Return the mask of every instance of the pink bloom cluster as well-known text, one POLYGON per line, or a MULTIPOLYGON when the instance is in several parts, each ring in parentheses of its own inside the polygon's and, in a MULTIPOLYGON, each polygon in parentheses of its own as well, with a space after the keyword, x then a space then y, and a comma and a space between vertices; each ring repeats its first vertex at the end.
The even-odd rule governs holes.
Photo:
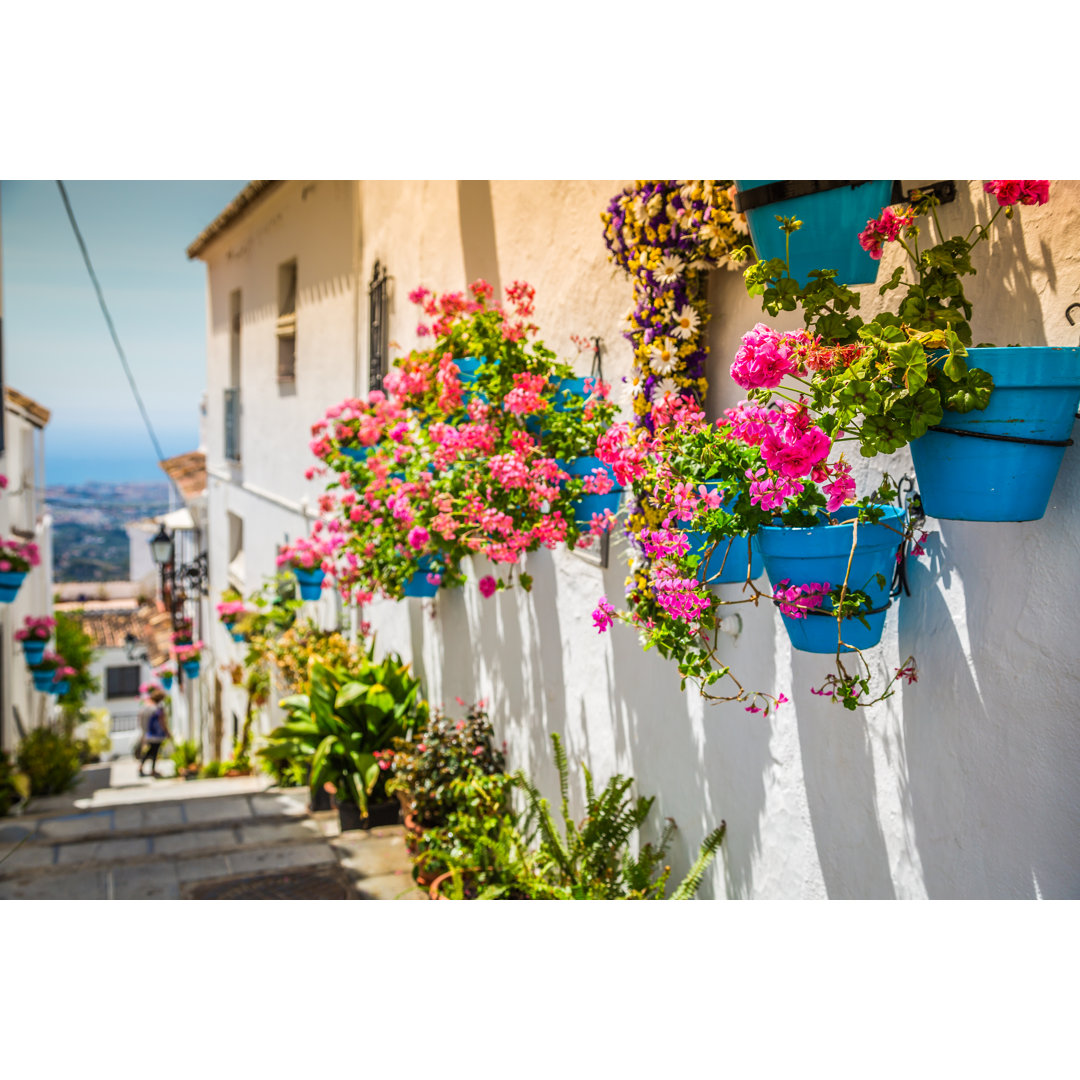
POLYGON ((1050 180, 997 180, 984 182, 984 190, 995 196, 1000 206, 1010 206, 1018 202, 1024 205, 1045 205, 1048 201, 1050 180))
POLYGON ((291 544, 283 546, 276 559, 277 566, 311 571, 321 568, 328 572, 333 572, 332 554, 340 544, 331 536, 319 537, 319 533, 323 531, 324 523, 317 520, 314 524, 312 537, 301 537, 291 544))
POLYGON ((615 612, 614 608, 605 597, 602 597, 599 602, 592 615, 593 622, 599 633, 604 633, 609 629, 612 623, 615 612))
POLYGON ((16 540, 0 540, 0 572, 23 572, 25 568, 40 566, 41 559, 38 544, 31 542, 23 543, 16 540))
POLYGON ((485 598, 489 598, 496 592, 496 582, 493 576, 487 575, 479 580, 478 586, 481 593, 485 598))
POLYGON ((542 396, 543 391, 547 384, 547 377, 543 375, 534 375, 527 373, 520 373, 513 376, 514 388, 506 394, 503 400, 503 408, 517 416, 539 412, 547 408, 547 403, 542 396))
POLYGON ((704 590, 701 582, 694 578, 682 578, 674 565, 660 561, 653 568, 650 580, 657 603, 671 619, 684 621, 688 623, 695 622, 703 612, 709 608, 712 602, 707 595, 700 595, 704 590))
POLYGON ((897 212, 891 207, 886 207, 879 218, 868 221, 865 229, 859 235, 860 246, 875 259, 880 259, 883 252, 883 243, 897 240, 902 228, 909 226, 913 220, 915 212, 913 207, 908 207, 897 212))
POLYGON ((792 618, 799 619, 805 618, 808 611, 820 608, 832 589, 829 583, 811 583, 792 587, 789 579, 783 579, 774 589, 773 597, 782 613, 792 618))
POLYGON ((799 372, 798 346, 807 344, 810 340, 805 331, 779 332, 759 322, 754 328, 743 335, 742 344, 731 367, 731 375, 735 382, 745 389, 764 388, 770 389, 778 386, 785 376, 799 372))
POLYGON ((597 457, 615 471, 616 480, 622 487, 628 487, 647 473, 646 459, 653 448, 653 442, 645 429, 635 429, 632 437, 629 423, 621 422, 610 426, 599 438, 597 444, 597 457))
POLYGON ((56 625, 55 619, 47 616, 41 617, 26 616, 23 627, 15 632, 14 637, 17 641, 33 640, 40 641, 47 641, 56 625))
POLYGON ((655 559, 680 558, 687 554, 689 547, 689 542, 684 531, 678 530, 671 530, 663 529, 651 531, 646 527, 638 535, 638 541, 647 556, 655 559))
POLYGON ((186 644, 179 644, 174 646, 174 654, 178 663, 182 663, 200 659, 202 650, 205 644, 201 641, 196 641, 186 644))
POLYGON ((223 618, 246 615, 246 610, 245 603, 242 601, 225 601, 218 604, 216 608, 219 617, 223 618))

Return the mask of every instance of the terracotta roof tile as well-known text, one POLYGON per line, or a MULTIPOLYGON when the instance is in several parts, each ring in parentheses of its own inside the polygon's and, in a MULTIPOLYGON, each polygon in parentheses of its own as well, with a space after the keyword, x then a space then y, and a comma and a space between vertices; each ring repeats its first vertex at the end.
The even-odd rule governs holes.
POLYGON ((189 260, 198 257, 215 238, 238 220, 258 201, 284 181, 278 180, 256 180, 250 182, 200 234, 188 247, 186 251, 189 260))
POLYGON ((160 461, 160 466, 176 485, 185 500, 201 496, 206 490, 206 454, 201 451, 193 451, 160 461))

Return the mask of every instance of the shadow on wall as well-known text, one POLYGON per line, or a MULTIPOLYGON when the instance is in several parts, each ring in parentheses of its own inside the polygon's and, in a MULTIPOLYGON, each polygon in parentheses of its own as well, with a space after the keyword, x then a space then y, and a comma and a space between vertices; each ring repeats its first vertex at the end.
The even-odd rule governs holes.
MULTIPOLYGON (((877 790, 866 710, 846 711, 826 697, 800 693, 797 718, 804 785, 821 872, 829 899, 896 899, 884 833, 877 813, 877 790)), ((821 656, 792 650, 793 686, 818 687, 833 667, 835 656, 821 656)), ((877 673, 874 680, 880 684, 881 674, 877 673)))
POLYGON ((904 691, 904 733, 907 761, 905 812, 910 814, 928 895, 932 898, 1080 898, 1080 763, 1076 736, 1080 679, 1077 675, 1074 618, 1080 604, 1079 546, 1080 460, 1074 451, 1066 455, 1046 517, 1035 523, 940 522, 939 566, 912 565, 912 595, 901 607, 901 649, 918 649, 920 683, 904 691))
POLYGON ((496 302, 502 297, 496 241, 495 223, 490 180, 459 180, 457 184, 460 229, 466 284, 482 278, 494 287, 496 302))

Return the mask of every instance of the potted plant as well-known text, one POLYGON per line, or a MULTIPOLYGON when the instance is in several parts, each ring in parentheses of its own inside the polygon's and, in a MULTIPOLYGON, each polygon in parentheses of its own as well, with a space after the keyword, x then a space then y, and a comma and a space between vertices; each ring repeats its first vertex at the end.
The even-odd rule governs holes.
MULTIPOLYGON (((884 312, 866 324, 856 313, 860 296, 838 283, 832 271, 816 271, 804 286, 791 277, 782 258, 756 264, 746 271, 747 286, 771 314, 801 306, 808 330, 804 336, 789 335, 782 359, 770 345, 763 365, 746 364, 736 378, 762 404, 774 396, 781 379, 805 392, 823 430, 830 435, 843 431, 857 439, 863 456, 891 453, 910 442, 925 512, 937 518, 988 521, 1034 520, 1045 512, 1080 399, 1080 348, 972 346, 972 306, 964 293, 962 278, 975 272, 970 255, 1001 217, 1012 217, 1017 205, 1043 205, 1049 197, 1048 181, 992 181, 983 186, 997 205, 986 224, 975 223, 965 235, 946 237, 937 215, 937 199, 916 193, 912 207, 888 209, 865 227, 859 241, 872 257, 879 258, 886 243, 900 243, 909 259, 880 288, 881 294, 901 290, 896 313, 884 312), (939 239, 931 247, 919 247, 922 217, 929 217, 939 239)), ((788 237, 799 230, 790 224, 784 227, 788 237)))
POLYGON ((174 646, 174 654, 177 662, 187 678, 194 679, 198 677, 200 671, 201 653, 204 646, 201 640, 186 644, 179 644, 174 646))
POLYGON ((43 657, 46 645, 52 635, 56 623, 54 619, 48 616, 42 617, 25 616, 23 627, 14 633, 14 638, 21 643, 25 660, 30 667, 40 663, 43 657))
POLYGON ((39 691, 51 693, 57 671, 67 665, 63 656, 51 650, 46 649, 37 663, 29 666, 35 689, 39 691))
POLYGON ((176 775, 186 780, 193 780, 199 777, 200 768, 199 761, 200 757, 199 746, 195 740, 185 740, 175 744, 173 752, 170 756, 176 769, 176 775))
POLYGON ((0 604, 13 602, 27 574, 34 567, 40 564, 40 554, 38 546, 31 542, 23 542, 12 539, 0 540, 0 604))
POLYGON ((891 200, 893 181, 790 180, 784 181, 736 180, 735 210, 745 214, 755 249, 761 259, 785 258, 793 276, 802 280, 819 268, 835 269, 839 281, 851 284, 873 283, 878 267, 858 244, 856 233, 868 218, 875 218, 891 200), (788 248, 775 226, 780 218, 800 221, 800 228, 788 248))
MULTIPOLYGON (((377 592, 389 597, 427 596, 462 583, 461 559, 476 553, 511 569, 499 588, 508 586, 524 555, 542 545, 588 545, 608 526, 619 494, 599 460, 564 469, 559 462, 595 454, 596 440, 615 414, 600 380, 580 379, 534 336, 532 288, 517 281, 506 290, 506 306, 494 305, 491 285, 475 281, 469 293, 436 296, 421 288, 410 295, 436 321, 422 330, 436 340, 431 350, 416 350, 402 358, 366 402, 350 400, 333 407, 313 429, 312 449, 333 475, 325 496, 336 509, 346 542, 335 556, 339 584, 362 601, 377 592), (342 452, 358 439, 370 447, 361 462, 342 452), (582 498, 603 500, 604 506, 582 509, 582 498)), ((517 577, 528 588, 528 574, 517 577)))
MULTIPOLYGON (((310 664, 310 693, 286 697, 280 704, 289 714, 288 721, 272 732, 260 755, 269 760, 310 761, 310 785, 314 794, 331 782, 339 805, 351 803, 358 807, 361 821, 369 827, 375 814, 392 815, 386 806, 384 774, 389 765, 382 766, 375 754, 389 749, 394 738, 408 735, 427 716, 427 705, 419 697, 420 683, 394 653, 376 665, 371 647, 359 671, 335 670, 315 660, 310 664)), ((397 803, 394 799, 392 816, 396 817, 397 803)))
POLYGON ((306 601, 316 601, 320 599, 324 580, 328 567, 332 566, 328 559, 329 551, 326 541, 318 536, 322 529, 322 521, 316 521, 313 528, 313 534, 311 538, 302 537, 292 544, 282 548, 277 557, 277 567, 289 567, 295 576, 300 589, 301 598, 306 601))
POLYGON ((64 663, 53 672, 52 682, 47 691, 57 697, 61 697, 68 693, 71 678, 77 674, 76 669, 64 663))

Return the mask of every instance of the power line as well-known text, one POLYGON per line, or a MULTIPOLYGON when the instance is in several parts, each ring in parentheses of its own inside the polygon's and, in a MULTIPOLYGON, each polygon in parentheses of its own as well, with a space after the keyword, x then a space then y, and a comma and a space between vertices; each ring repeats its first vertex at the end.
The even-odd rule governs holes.
MULTIPOLYGON (((56 182, 79 247, 97 295, 98 300, 125 374, 156 452, 158 462, 165 460, 165 455, 159 442, 116 331, 86 246, 79 228, 63 182, 58 179, 56 182)), ((183 502, 184 500, 175 481, 170 475, 169 480, 183 502)))

